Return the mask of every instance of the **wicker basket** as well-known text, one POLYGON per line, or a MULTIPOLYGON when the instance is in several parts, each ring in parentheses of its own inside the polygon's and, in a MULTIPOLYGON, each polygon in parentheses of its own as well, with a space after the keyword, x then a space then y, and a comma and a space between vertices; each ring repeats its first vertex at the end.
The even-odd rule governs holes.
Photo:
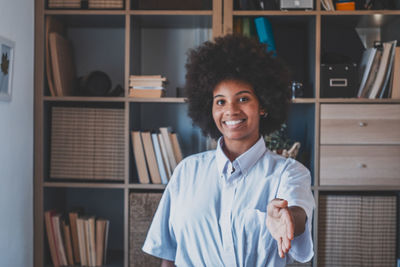
POLYGON ((124 180, 124 164, 125 160, 124 151, 124 109, 98 108, 56 107, 52 107, 52 114, 50 164, 50 178, 61 179, 82 179, 105 180, 124 180))

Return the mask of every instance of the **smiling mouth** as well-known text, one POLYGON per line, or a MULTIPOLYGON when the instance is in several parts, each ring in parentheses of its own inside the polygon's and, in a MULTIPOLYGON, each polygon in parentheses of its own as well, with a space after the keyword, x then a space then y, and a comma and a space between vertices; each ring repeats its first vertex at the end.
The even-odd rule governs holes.
POLYGON ((240 119, 242 120, 236 120, 224 121, 224 125, 225 124, 228 126, 234 126, 239 124, 245 121, 245 119, 240 119))

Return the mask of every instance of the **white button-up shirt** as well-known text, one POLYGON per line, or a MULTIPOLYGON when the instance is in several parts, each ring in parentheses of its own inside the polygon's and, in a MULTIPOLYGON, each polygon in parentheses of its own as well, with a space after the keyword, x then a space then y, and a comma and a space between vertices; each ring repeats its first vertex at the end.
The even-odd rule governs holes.
POLYGON ((231 163, 222 150, 220 139, 216 150, 193 155, 183 160, 176 169, 163 195, 144 244, 143 251, 155 256, 172 261, 178 266, 246 266, 250 267, 261 266, 280 267, 293 260, 304 262, 311 260, 313 253, 313 246, 311 234, 311 224, 314 201, 310 186, 311 180, 310 173, 303 165, 292 159, 286 159, 266 149, 264 141, 261 137, 256 144, 231 163), (302 207, 308 216, 305 232, 294 238, 289 254, 283 260, 279 256, 276 243, 265 225, 267 204, 274 198, 282 198, 287 200, 289 205, 302 207))

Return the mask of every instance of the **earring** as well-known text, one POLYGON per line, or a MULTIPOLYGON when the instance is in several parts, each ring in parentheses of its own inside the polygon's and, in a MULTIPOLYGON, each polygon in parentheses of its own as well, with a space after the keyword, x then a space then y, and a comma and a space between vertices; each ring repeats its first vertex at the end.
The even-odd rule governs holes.
POLYGON ((261 112, 260 117, 265 118, 267 117, 268 113, 262 113, 261 112))

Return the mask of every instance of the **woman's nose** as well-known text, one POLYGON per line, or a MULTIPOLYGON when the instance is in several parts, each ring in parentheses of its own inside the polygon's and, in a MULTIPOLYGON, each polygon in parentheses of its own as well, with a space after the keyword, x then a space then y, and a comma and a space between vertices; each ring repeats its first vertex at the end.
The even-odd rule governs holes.
POLYGON ((231 115, 239 113, 239 105, 238 107, 237 103, 229 103, 225 106, 226 110, 225 108, 225 113, 231 115))

